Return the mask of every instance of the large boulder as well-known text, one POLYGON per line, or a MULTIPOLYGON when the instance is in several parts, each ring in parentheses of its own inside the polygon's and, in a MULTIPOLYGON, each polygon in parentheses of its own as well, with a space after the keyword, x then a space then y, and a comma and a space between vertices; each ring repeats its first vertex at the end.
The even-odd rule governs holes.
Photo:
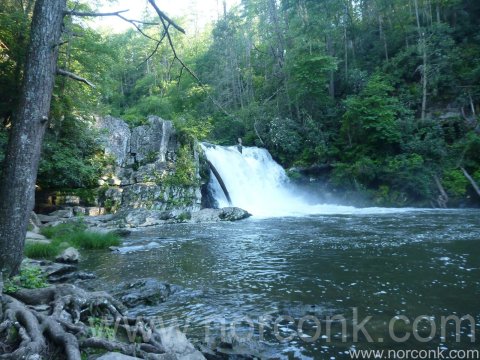
POLYGON ((240 208, 236 207, 225 207, 227 208, 222 208, 220 213, 219 216, 220 220, 225 221, 236 221, 245 219, 251 216, 251 214, 244 210, 240 208))
POLYGON ((241 208, 231 207, 226 208, 218 209, 203 209, 197 212, 193 212, 191 215, 191 222, 197 223, 206 222, 231 221, 236 221, 245 219, 251 216, 251 214, 241 208))
POLYGON ((185 334, 177 329, 178 328, 170 327, 168 328, 163 328, 159 329, 160 337, 167 354, 172 354, 178 360, 205 360, 205 358, 188 340, 185 334))
POLYGON ((26 242, 28 243, 32 243, 49 244, 52 242, 44 236, 40 234, 28 231, 27 230, 26 237, 26 242))
POLYGON ((80 254, 78 250, 72 247, 68 247, 70 248, 65 249, 60 255, 55 258, 56 262, 65 263, 76 263, 78 262, 80 258, 80 254))

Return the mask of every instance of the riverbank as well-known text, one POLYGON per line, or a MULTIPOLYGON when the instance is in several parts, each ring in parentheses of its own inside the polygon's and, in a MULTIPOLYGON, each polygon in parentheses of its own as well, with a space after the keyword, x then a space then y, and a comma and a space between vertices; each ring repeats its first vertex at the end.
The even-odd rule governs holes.
POLYGON ((185 359, 204 360, 204 356, 197 350, 178 329, 158 326, 154 318, 131 316, 130 311, 141 299, 150 301, 154 299, 152 292, 159 298, 158 288, 146 285, 143 293, 137 289, 124 288, 123 295, 119 292, 115 296, 103 290, 85 290, 82 285, 95 278, 96 274, 79 271, 75 265, 25 259, 22 265, 22 271, 19 277, 0 284, 1 303, 0 320, 0 340, 2 351, 1 359, 36 359, 49 358, 73 360, 89 359, 108 360, 124 360, 137 358, 154 360, 167 359, 185 359), (136 296, 137 302, 132 300, 136 296))

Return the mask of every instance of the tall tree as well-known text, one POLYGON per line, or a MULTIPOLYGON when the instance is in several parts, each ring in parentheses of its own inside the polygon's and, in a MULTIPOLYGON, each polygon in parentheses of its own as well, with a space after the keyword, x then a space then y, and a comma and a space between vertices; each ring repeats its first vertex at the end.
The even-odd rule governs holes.
POLYGON ((22 88, 17 112, 14 118, 4 161, 3 176, 0 182, 0 273, 9 276, 18 273, 22 259, 28 220, 34 205, 34 195, 43 139, 47 125, 56 73, 92 85, 89 81, 68 71, 57 68, 57 64, 64 15, 87 17, 98 16, 116 16, 130 23, 143 35, 159 44, 166 38, 176 61, 193 76, 191 71, 177 55, 169 29, 170 26, 185 34, 185 31, 160 10, 154 0, 147 0, 157 14, 164 32, 162 38, 158 40, 146 35, 139 26, 140 22, 127 19, 122 15, 124 11, 105 13, 66 11, 66 0, 37 0, 34 8, 22 88))
POLYGON ((34 205, 34 192, 41 150, 41 146, 47 124, 57 65, 58 49, 61 33, 62 22, 66 5, 66 0, 37 0, 34 10, 31 28, 29 48, 25 68, 24 79, 17 113, 14 117, 4 164, 3 177, 0 187, 0 270, 8 276, 17 273, 23 256, 23 250, 29 215, 34 205))

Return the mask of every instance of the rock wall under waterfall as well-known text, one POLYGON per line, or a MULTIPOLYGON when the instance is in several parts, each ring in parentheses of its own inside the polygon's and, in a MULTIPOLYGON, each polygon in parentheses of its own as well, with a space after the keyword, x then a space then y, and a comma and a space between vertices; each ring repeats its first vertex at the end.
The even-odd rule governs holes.
POLYGON ((132 129, 121 119, 109 116, 97 118, 96 124, 101 134, 106 154, 111 157, 111 165, 106 168, 104 175, 100 181, 102 189, 99 201, 109 212, 116 212, 123 209, 140 209, 166 211, 176 213, 198 211, 201 207, 201 184, 199 157, 197 151, 187 145, 178 143, 175 129, 171 121, 167 121, 155 116, 150 116, 146 124, 132 129), (178 177, 178 171, 189 172, 178 177))

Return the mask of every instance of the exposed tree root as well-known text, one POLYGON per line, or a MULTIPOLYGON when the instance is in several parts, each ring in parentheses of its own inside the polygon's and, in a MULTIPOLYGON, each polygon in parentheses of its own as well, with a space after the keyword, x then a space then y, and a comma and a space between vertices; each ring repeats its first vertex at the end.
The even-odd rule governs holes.
POLYGON ((119 342, 109 341, 104 339, 96 338, 90 338, 85 340, 81 341, 80 346, 83 348, 100 348, 105 350, 110 351, 120 352, 126 355, 138 357, 145 359, 153 359, 158 358, 151 355, 158 354, 163 354, 164 352, 163 348, 157 348, 156 346, 144 343, 140 344, 127 344, 119 342))
POLYGON ((0 320, 0 360, 27 358, 34 355, 47 356, 56 351, 60 352, 67 360, 81 360, 81 351, 89 352, 89 349, 103 349, 107 351, 114 351, 144 359, 165 359, 165 351, 161 343, 160 336, 152 324, 126 317, 124 306, 105 292, 87 292, 73 285, 64 284, 42 289, 29 290, 23 289, 18 291, 14 294, 1 296, 0 320), (90 326, 107 327, 112 333, 107 338, 91 336, 96 335, 90 326), (96 323, 92 324, 92 319, 96 319, 96 323))

